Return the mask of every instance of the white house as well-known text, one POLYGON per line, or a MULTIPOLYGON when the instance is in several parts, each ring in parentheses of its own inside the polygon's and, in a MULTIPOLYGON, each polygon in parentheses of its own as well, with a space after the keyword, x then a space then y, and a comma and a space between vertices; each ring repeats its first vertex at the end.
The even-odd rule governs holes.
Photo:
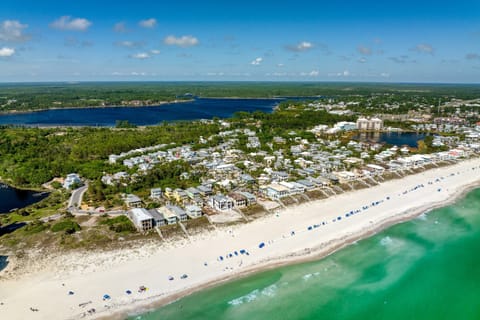
POLYGON ((150 191, 150 198, 153 199, 160 199, 162 196, 162 192, 161 188, 152 188, 150 191))
POLYGON ((128 216, 132 221, 136 227, 138 231, 143 232, 145 232, 152 229, 154 223, 153 218, 146 209, 140 208, 133 208, 135 209, 131 209, 128 213, 128 216))
POLYGON ((63 186, 65 189, 70 189, 72 185, 81 183, 81 180, 78 174, 74 173, 71 173, 70 175, 69 173, 64 181, 63 186))
POLYGON ((175 213, 165 206, 163 206, 159 208, 158 207, 157 211, 162 214, 165 219, 167 225, 171 225, 177 223, 177 216, 175 213))
POLYGON ((202 211, 200 207, 196 205, 188 205, 186 206, 185 207, 185 211, 188 216, 193 219, 196 218, 201 217, 202 215, 202 211))
POLYGON ((232 209, 234 206, 234 201, 231 199, 223 195, 216 195, 211 197, 210 196, 208 203, 213 209, 220 211, 224 211, 232 209))

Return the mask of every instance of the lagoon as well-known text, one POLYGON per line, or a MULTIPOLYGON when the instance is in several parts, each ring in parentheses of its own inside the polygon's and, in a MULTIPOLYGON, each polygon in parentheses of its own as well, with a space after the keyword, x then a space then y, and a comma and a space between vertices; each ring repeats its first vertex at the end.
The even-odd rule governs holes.
POLYGON ((7 213, 15 209, 23 208, 30 205, 40 201, 48 196, 48 192, 40 192, 36 191, 28 190, 17 189, 12 187, 5 184, 0 183, 0 213, 7 213))
POLYGON ((137 125, 155 125, 165 121, 193 120, 204 119, 211 119, 215 117, 224 118, 231 117, 235 112, 242 111, 251 112, 256 111, 271 112, 275 106, 286 98, 266 99, 224 98, 196 98, 190 101, 175 103, 168 103, 157 106, 129 107, 100 107, 69 109, 52 109, 48 110, 24 113, 6 114, 0 115, 0 125, 41 126, 104 126, 108 127, 115 126, 116 120, 127 120, 131 123, 137 125))
POLYGON ((394 145, 401 146, 406 145, 415 149, 418 145, 418 141, 423 140, 426 136, 426 134, 422 134, 411 132, 370 132, 366 133, 360 133, 352 138, 360 141, 380 143, 385 143, 390 145, 394 145))

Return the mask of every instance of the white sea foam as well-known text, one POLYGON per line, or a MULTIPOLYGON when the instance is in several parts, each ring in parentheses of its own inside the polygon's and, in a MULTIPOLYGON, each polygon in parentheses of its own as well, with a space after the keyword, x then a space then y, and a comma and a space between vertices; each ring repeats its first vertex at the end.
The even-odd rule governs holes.
POLYGON ((307 281, 309 278, 313 276, 313 274, 307 274, 302 277, 303 279, 303 280, 307 281))
POLYGON ((233 306, 240 305, 244 303, 247 303, 256 300, 260 291, 257 289, 256 289, 246 295, 240 297, 232 300, 228 302, 228 304, 233 306))
POLYGON ((380 244, 383 246, 387 246, 391 244, 392 244, 393 240, 388 236, 386 236, 381 239, 380 244))
POLYGON ((419 218, 417 219, 424 221, 428 220, 427 219, 427 215, 424 213, 423 213, 417 217, 419 218))
POLYGON ((273 284, 261 290, 257 289, 256 289, 252 291, 246 295, 240 297, 229 301, 228 304, 232 306, 242 305, 242 304, 251 302, 256 300, 261 296, 272 297, 276 295, 277 289, 277 285, 273 284))

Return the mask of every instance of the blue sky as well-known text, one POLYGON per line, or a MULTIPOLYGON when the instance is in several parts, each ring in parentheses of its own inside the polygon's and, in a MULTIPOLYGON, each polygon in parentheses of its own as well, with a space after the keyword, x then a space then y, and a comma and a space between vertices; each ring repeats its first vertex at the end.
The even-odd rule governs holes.
POLYGON ((480 83, 480 0, 438 1, 328 1, 259 1, 207 1, 101 1, 1 0, 0 5, 0 81, 169 81, 173 80, 298 81, 441 82, 480 83))

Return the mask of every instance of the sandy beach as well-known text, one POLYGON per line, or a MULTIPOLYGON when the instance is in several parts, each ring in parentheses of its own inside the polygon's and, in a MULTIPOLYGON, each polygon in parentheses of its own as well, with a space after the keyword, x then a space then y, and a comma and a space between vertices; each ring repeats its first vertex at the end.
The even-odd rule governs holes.
POLYGON ((246 224, 222 228, 176 243, 162 243, 160 239, 129 249, 106 252, 77 252, 61 255, 53 254, 15 270, 16 260, 11 260, 7 268, 0 272, 0 314, 3 319, 55 319, 106 318, 123 319, 128 314, 134 314, 174 300, 189 293, 233 278, 281 265, 319 258, 351 243, 375 233, 393 224, 401 222, 453 201, 469 190, 480 186, 480 158, 474 158, 449 166, 433 169, 400 179, 391 180, 370 188, 349 192, 322 200, 314 201, 286 209, 246 224), (141 285, 149 289, 138 292, 141 285), (184 274, 189 276, 184 279, 180 278, 184 274), (105 294, 109 299, 102 299, 105 294), (95 308, 94 313, 88 311, 95 308))

